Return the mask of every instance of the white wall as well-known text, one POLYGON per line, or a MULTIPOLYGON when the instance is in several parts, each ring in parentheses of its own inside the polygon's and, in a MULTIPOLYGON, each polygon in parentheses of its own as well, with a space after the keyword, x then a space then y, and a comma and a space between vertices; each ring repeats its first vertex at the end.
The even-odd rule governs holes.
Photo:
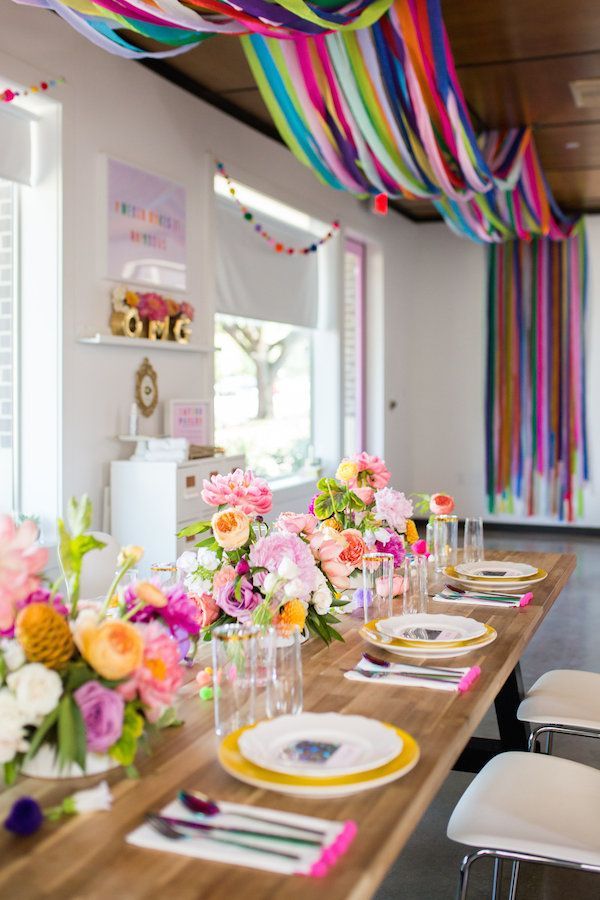
MULTIPOLYGON (((447 491, 455 496, 459 515, 486 515, 484 410, 486 317, 485 308, 485 276, 486 250, 480 246, 457 237, 443 224, 421 226, 418 244, 416 302, 413 306, 413 339, 411 343, 411 386, 412 409, 410 417, 413 453, 411 471, 406 487, 412 491, 447 491)), ((600 215, 586 218, 590 267, 590 283, 588 299, 588 416, 591 482, 586 491, 585 518, 574 524, 600 527, 600 421, 597 412, 600 395, 600 215)), ((486 516, 499 521, 523 521, 520 517, 486 516)), ((528 522, 549 522, 541 517, 528 522)))
MULTIPOLYGON (((108 331, 110 282, 103 280, 102 255, 104 208, 101 172, 102 154, 108 154, 184 183, 188 198, 189 297, 197 309, 194 340, 211 343, 214 284, 213 261, 212 193, 213 157, 221 157, 234 177, 327 222, 338 216, 344 228, 370 241, 374 266, 383 272, 383 290, 373 294, 371 340, 373 351, 370 384, 373 452, 384 452, 399 484, 407 478, 411 436, 408 420, 410 394, 408 352, 411 343, 408 326, 415 297, 413 282, 418 228, 394 214, 380 220, 350 197, 321 186, 308 169, 301 167, 285 147, 263 136, 173 86, 133 62, 123 61, 96 49, 55 16, 0 0, 0 76, 8 83, 29 83, 64 75, 67 82, 52 93, 62 104, 64 278, 63 283, 63 498, 88 491, 99 512, 102 488, 108 481, 108 461, 129 454, 113 437, 124 430, 133 395, 134 373, 145 353, 141 350, 84 346, 75 341, 80 334, 108 331), (393 412, 383 412, 391 396, 400 401, 393 412)), ((212 361, 207 357, 156 351, 148 354, 158 373, 161 398, 212 395, 212 361)), ((157 415, 149 421, 147 432, 159 433, 163 425, 157 415)), ((328 360, 322 360, 322 379, 329 378, 328 360)))

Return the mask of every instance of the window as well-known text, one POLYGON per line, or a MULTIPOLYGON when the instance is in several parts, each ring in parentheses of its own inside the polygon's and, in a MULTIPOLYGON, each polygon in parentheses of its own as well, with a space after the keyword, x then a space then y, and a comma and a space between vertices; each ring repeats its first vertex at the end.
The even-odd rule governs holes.
POLYGON ((365 275, 366 245, 347 238, 344 248, 343 335, 343 362, 344 454, 350 455, 363 449, 365 442, 365 417, 364 413, 365 395, 365 275))
MULTIPOLYGON (((311 465, 313 454, 313 362, 319 313, 320 254, 297 255, 277 254, 244 220, 228 192, 223 191, 222 178, 215 181, 217 216, 217 312, 215 320, 215 390, 214 409, 215 443, 230 453, 244 453, 249 467, 268 479, 297 477, 311 465)), ((306 215, 255 191, 236 185, 238 196, 267 230, 289 246, 307 246, 327 228, 306 215)))
POLYGON ((17 353, 16 330, 17 319, 16 286, 17 188, 14 183, 0 179, 0 511, 9 511, 18 508, 17 436, 18 432, 16 392, 17 353))
POLYGON ((279 323, 217 315, 215 343, 218 350, 215 366, 215 444, 226 447, 228 452, 245 453, 248 465, 258 473, 269 478, 292 476, 301 471, 307 462, 311 440, 312 330, 279 323))

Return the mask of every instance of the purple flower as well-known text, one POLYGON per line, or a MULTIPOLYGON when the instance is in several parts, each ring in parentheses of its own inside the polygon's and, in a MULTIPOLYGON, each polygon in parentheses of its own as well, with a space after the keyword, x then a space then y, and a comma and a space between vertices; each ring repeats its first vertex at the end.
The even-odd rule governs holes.
POLYGON ((38 803, 32 797, 26 796, 18 799, 12 806, 8 816, 3 823, 5 828, 9 831, 20 836, 29 836, 39 829, 44 819, 43 813, 38 803))
MULTIPOLYGON (((150 605, 144 606, 131 617, 132 621, 145 623, 161 618, 166 624, 174 635, 176 629, 182 629, 192 636, 199 633, 201 626, 200 616, 197 605, 187 594, 182 585, 178 584, 163 591, 168 603, 163 607, 157 607, 150 605)), ((138 602, 136 590, 138 582, 128 585, 124 595, 125 602, 127 609, 133 608, 138 602)))
POLYGON ((395 568, 401 565, 405 557, 406 553, 402 539, 395 534, 391 534, 390 538, 385 544, 379 541, 375 542, 375 547, 378 552, 392 554, 394 558, 394 566, 395 568))
POLYGON ((308 513, 312 515, 315 515, 315 502, 316 500, 319 496, 319 494, 315 494, 312 498, 309 504, 308 509, 308 513))
POLYGON ((251 613, 262 601, 262 597, 259 593, 254 591, 252 584, 246 578, 242 578, 238 586, 239 600, 235 597, 235 582, 229 582, 218 590, 215 598, 218 605, 225 613, 241 621, 249 621, 251 617, 251 613))
POLYGON ((87 747, 89 751, 104 753, 121 737, 123 727, 124 707, 124 700, 121 695, 105 687, 96 681, 88 681, 75 691, 73 695, 83 717, 86 733, 87 747))

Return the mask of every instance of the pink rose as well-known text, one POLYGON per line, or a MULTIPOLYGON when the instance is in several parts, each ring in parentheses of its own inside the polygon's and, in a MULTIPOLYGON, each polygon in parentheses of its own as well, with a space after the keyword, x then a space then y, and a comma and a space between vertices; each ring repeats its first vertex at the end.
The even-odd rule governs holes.
POLYGON ((213 578, 213 589, 215 593, 231 581, 235 580, 236 574, 235 569, 230 565, 223 565, 215 574, 213 578))
POLYGON ((341 532, 341 536, 346 540, 346 546, 342 550, 339 557, 341 562, 351 564, 353 568, 357 568, 362 565, 362 560, 367 548, 360 532, 356 529, 346 529, 341 532))
POLYGON ((87 749, 92 752, 105 753, 121 736, 123 727, 124 709, 124 701, 122 696, 115 691, 107 688, 97 681, 92 680, 85 683, 74 692, 73 696, 80 710, 85 728, 87 749))
POLYGON ((345 539, 331 538, 322 531, 317 531, 310 539, 310 547, 322 570, 336 590, 340 591, 347 590, 350 586, 349 575, 354 571, 354 565, 340 560, 340 555, 347 545, 345 539))
POLYGON ((373 502, 374 498, 374 492, 373 488, 369 487, 354 487, 352 490, 358 497, 366 506, 370 506, 373 502))
POLYGON ((302 533, 308 535, 314 533, 318 525, 318 520, 315 516, 308 513, 304 514, 299 514, 291 512, 284 512, 279 516, 274 525, 276 529, 289 532, 298 535, 302 533))
POLYGON ((203 594, 200 596, 194 595, 190 595, 190 599, 192 599, 198 608, 200 628, 202 629, 206 628, 215 622, 221 614, 221 610, 211 595, 207 594, 203 594))
MULTIPOLYGON (((404 578, 401 576, 393 576, 392 585, 392 597, 400 596, 404 590, 404 578)), ((377 593, 381 596, 387 596, 388 592, 388 588, 387 579, 382 578, 378 578, 376 585, 377 593)))
POLYGON ((358 479, 359 486, 369 486, 378 490, 385 487, 391 478, 391 474, 387 468, 385 462, 378 457, 370 455, 363 451, 352 458, 357 462, 359 472, 358 479))
POLYGON ((455 503, 452 496, 441 493, 435 493, 430 498, 430 509, 433 515, 449 515, 453 512, 455 503))

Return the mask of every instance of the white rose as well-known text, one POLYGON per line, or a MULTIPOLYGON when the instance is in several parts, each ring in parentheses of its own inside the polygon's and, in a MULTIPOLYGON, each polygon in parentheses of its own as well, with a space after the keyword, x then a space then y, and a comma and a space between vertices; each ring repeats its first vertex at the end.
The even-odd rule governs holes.
POLYGON ((197 552, 197 565, 209 571, 215 571, 220 565, 220 561, 215 551, 209 549, 204 547, 205 548, 199 548, 197 552))
POLYGON ((17 640, 8 640, 1 643, 0 649, 7 667, 9 671, 13 671, 21 667, 25 661, 25 655, 21 646, 17 640))
POLYGON ((212 592, 212 579, 207 579, 197 575, 190 575, 183 581, 188 592, 198 596, 212 592))
POLYGON ((328 586, 325 578, 322 572, 319 569, 318 576, 318 583, 317 588, 312 595, 311 601, 319 615, 325 615, 329 610, 333 600, 332 594, 328 586))
POLYGON ((296 579, 300 572, 298 567, 291 558, 285 557, 278 566, 278 573, 281 578, 291 581, 291 580, 296 579))
POLYGON ((8 688, 1 688, 0 693, 0 721, 3 725, 0 729, 0 765, 12 761, 17 753, 27 751, 29 745, 25 737, 25 721, 16 699, 8 688))
POLYGON ((291 598, 303 598, 308 593, 304 582, 299 578, 295 578, 288 582, 284 590, 286 597, 291 598))
POLYGON ((40 663, 29 663, 6 677, 8 686, 15 696, 19 708, 28 724, 39 724, 45 715, 52 711, 57 705, 63 691, 62 680, 56 671, 47 668, 40 663))

